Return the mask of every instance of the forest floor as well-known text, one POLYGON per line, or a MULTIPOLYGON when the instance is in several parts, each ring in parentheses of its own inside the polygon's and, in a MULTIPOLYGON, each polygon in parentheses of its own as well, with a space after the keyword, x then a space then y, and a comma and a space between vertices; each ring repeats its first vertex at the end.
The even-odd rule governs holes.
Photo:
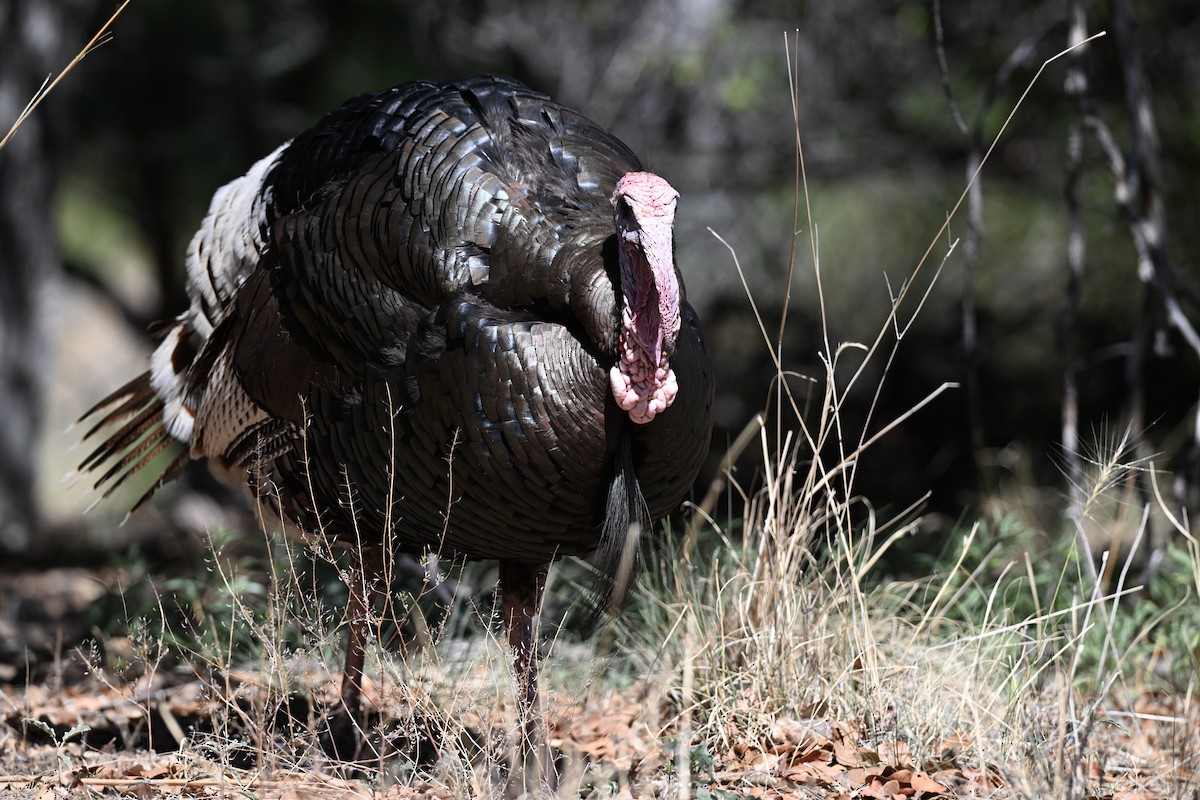
MULTIPOLYGON (((384 757, 350 768, 323 760, 317 751, 313 707, 270 685, 272 670, 235 669, 219 675, 181 665, 126 682, 88 666, 89 656, 63 648, 88 636, 73 623, 111 577, 102 571, 67 569, 2 576, 5 662, 0 678, 0 797, 47 799, 69 797, 427 798, 497 796, 503 783, 500 749, 512 722, 502 699, 490 706, 462 696, 447 698, 442 719, 414 711, 410 697, 369 685, 367 691, 379 711, 370 726, 388 739, 384 757), (456 766, 437 766, 443 750, 454 751, 456 766), (13 656, 23 652, 43 655, 21 665, 13 656)), ((621 687, 591 679, 586 687, 555 689, 553 679, 543 702, 549 742, 558 775, 556 797, 839 798, 1032 797, 1031 763, 1052 771, 1070 734, 1040 743, 1026 764, 983 764, 965 757, 969 742, 950 736, 935 755, 917 758, 903 741, 878 737, 862 720, 787 717, 766 720, 757 738, 731 734, 723 750, 691 741, 679 711, 679 688, 641 679, 621 687), (680 738, 689 739, 683 764, 680 759, 680 738)), ((1070 786, 1058 785, 1062 797, 1122 800, 1196 796, 1200 778, 1200 712, 1186 697, 1147 695, 1109 700, 1090 743, 1093 756, 1081 761, 1070 786)), ((312 675, 317 709, 334 683, 312 675)), ((920 716, 924 708, 897 711, 920 716)))
MULTIPOLYGON (((472 778, 456 789, 446 781, 388 775, 387 759, 351 770, 314 759, 293 765, 257 763, 249 736, 224 753, 206 752, 171 734, 209 729, 221 703, 205 682, 195 679, 150 689, 150 701, 137 699, 147 687, 119 687, 92 680, 53 689, 46 686, 0 687, 5 726, 0 736, 0 793, 15 798, 91 797, 95 796, 316 798, 321 797, 488 797, 503 782, 494 766, 488 779, 472 778), (159 747, 147 749, 147 730, 159 731, 159 747)), ((736 741, 727 752, 692 757, 691 797, 830 798, 1028 797, 1008 786, 1009 765, 965 764, 958 759, 959 742, 948 740, 936 762, 915 763, 904 742, 870 741, 855 721, 777 719, 774 736, 756 746, 736 741)), ((634 687, 581 702, 547 698, 550 745, 559 769, 561 797, 678 797, 679 785, 674 729, 653 729, 646 722, 644 687, 634 687)), ((1139 723, 1118 725, 1132 714, 1114 708, 1109 762, 1091 761, 1073 797, 1120 800, 1193 796, 1179 791, 1196 785, 1195 765, 1180 766, 1179 747, 1188 741, 1196 748, 1199 721, 1193 710, 1184 735, 1177 730, 1184 711, 1170 698, 1146 698, 1136 701, 1139 723)), ((404 728, 410 723, 384 714, 380 725, 404 728)), ((388 759, 413 759, 411 742, 408 754, 398 749, 388 759)), ((484 740, 495 734, 481 726, 471 732, 484 740)), ((486 723, 502 731, 506 723, 502 715, 486 723)))

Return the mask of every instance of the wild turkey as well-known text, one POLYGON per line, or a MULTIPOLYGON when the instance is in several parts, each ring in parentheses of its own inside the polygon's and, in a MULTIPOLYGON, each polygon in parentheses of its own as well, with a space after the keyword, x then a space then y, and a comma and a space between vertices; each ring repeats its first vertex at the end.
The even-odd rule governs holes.
MULTIPOLYGON (((674 262, 673 219, 678 194, 665 180, 646 171, 629 147, 584 117, 510 78, 481 75, 454 83, 413 82, 350 100, 218 191, 187 253, 189 308, 163 329, 148 369, 84 415, 94 423, 85 437, 106 437, 83 463, 106 493, 152 463, 169 463, 139 504, 190 460, 206 458, 218 475, 248 486, 279 515, 305 532, 321 531, 362 552, 369 580, 389 553, 434 551, 456 559, 499 559, 501 603, 526 711, 537 697, 533 631, 549 564, 562 556, 591 556, 608 581, 599 602, 617 606, 628 587, 639 535, 677 506, 697 475, 710 437, 713 379, 701 331, 674 262)), ((341 697, 349 710, 358 709, 369 590, 355 582, 341 697)))

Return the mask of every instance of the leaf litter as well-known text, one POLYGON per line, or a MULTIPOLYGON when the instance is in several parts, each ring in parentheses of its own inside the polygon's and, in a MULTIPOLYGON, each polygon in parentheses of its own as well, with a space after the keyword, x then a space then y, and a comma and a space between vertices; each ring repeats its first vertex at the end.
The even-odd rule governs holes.
MULTIPOLYGON (((73 797, 166 797, 197 798, 231 796, 301 800, 308 798, 445 798, 488 795, 483 789, 450 788, 432 773, 389 770, 342 775, 301 748, 293 761, 240 760, 196 745, 197 733, 221 727, 216 717, 228 712, 227 700, 200 679, 175 673, 126 685, 93 678, 68 687, 0 685, 0 795, 16 800, 73 797), (174 720, 174 736, 163 720, 174 720)), ((959 736, 946 740, 935 757, 918 762, 904 741, 876 739, 862 722, 780 718, 758 742, 731 735, 727 746, 714 752, 702 742, 678 743, 670 707, 647 714, 645 682, 621 691, 606 690, 601 696, 565 699, 552 692, 546 697, 547 739, 560 771, 560 785, 576 787, 564 797, 677 797, 679 748, 688 748, 692 798, 875 798, 1028 797, 1008 776, 1016 773, 1016 765, 980 765, 965 762, 970 743, 959 736)), ((1181 699, 1147 695, 1135 699, 1128 713, 1114 708, 1109 732, 1115 735, 1108 760, 1084 760, 1083 800, 1140 800, 1170 795, 1184 782, 1195 785, 1195 768, 1183 746, 1199 729, 1195 712, 1181 699), (1178 728, 1187 713, 1190 736, 1178 728)), ((504 714, 480 713, 468 724, 481 742, 505 727, 504 714)), ((262 689, 248 670, 231 675, 229 685, 243 699, 262 689)))

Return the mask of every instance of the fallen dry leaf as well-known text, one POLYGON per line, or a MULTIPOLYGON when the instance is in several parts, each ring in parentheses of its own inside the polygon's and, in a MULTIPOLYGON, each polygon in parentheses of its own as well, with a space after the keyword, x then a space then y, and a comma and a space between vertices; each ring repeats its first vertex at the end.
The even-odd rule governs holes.
POLYGON ((940 783, 933 779, 923 772, 914 772, 910 780, 912 786, 918 792, 929 794, 943 794, 949 790, 940 783))
POLYGON ((836 761, 843 766, 852 768, 861 766, 865 763, 860 754, 859 749, 851 744, 844 738, 838 738, 833 741, 833 750, 836 761))

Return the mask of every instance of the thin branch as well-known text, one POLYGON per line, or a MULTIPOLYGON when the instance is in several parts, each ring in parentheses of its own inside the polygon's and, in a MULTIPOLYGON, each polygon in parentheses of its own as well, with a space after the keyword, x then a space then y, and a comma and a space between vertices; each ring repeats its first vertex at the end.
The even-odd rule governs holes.
MULTIPOLYGON (((967 173, 969 180, 967 194, 967 228, 964 238, 964 265, 961 307, 962 354, 969 434, 973 453, 979 455, 985 446, 983 402, 979 376, 980 358, 975 278, 981 258, 984 230, 982 181, 974 177, 979 175, 984 160, 983 149, 985 121, 992 108, 1018 68, 1028 64, 1045 41, 1050 40, 1063 25, 1063 19, 1057 19, 1038 33, 1018 43, 990 81, 969 132, 959 116, 949 85, 949 77, 943 56, 939 52, 939 68, 943 70, 942 81, 953 112, 968 140, 967 173)), ((940 19, 934 25, 940 29, 940 19)), ((935 7, 941 4, 935 0, 935 7)))
POLYGON ((1068 135, 1066 159, 1064 170, 1066 174, 1064 193, 1069 219, 1067 251, 1067 282, 1056 325, 1056 340, 1062 376, 1061 417, 1061 442, 1067 478, 1070 489, 1069 505, 1072 513, 1078 513, 1083 473, 1079 435, 1079 409, 1076 361, 1072 353, 1073 334, 1082 292, 1086 253, 1086 238, 1078 187, 1083 150, 1083 132, 1080 124, 1074 124, 1068 135))
POLYGON ((932 15, 934 24, 935 40, 935 49, 943 91, 946 97, 953 119, 963 136, 968 135, 969 131, 967 124, 961 114, 952 89, 948 64, 945 52, 944 39, 944 32, 941 8, 941 0, 932 0, 932 15))
MULTIPOLYGON (((1144 363, 1150 340, 1157 327, 1155 318, 1156 310, 1160 310, 1167 325, 1176 330, 1200 360, 1200 334, 1181 306, 1175 292, 1165 246, 1166 233, 1163 214, 1153 211, 1157 203, 1146 195, 1159 196, 1157 191, 1146 186, 1146 173, 1140 167, 1146 163, 1146 154, 1133 150, 1127 160, 1109 128, 1098 117, 1092 116, 1084 120, 1085 125, 1093 134, 1107 157, 1114 184, 1113 190, 1116 203, 1126 220, 1138 259, 1138 275, 1149 287, 1145 307, 1139 322, 1139 329, 1126 371, 1131 397, 1129 401, 1132 424, 1142 427, 1144 363)), ((1200 430, 1193 432, 1193 448, 1200 446, 1200 430)))

